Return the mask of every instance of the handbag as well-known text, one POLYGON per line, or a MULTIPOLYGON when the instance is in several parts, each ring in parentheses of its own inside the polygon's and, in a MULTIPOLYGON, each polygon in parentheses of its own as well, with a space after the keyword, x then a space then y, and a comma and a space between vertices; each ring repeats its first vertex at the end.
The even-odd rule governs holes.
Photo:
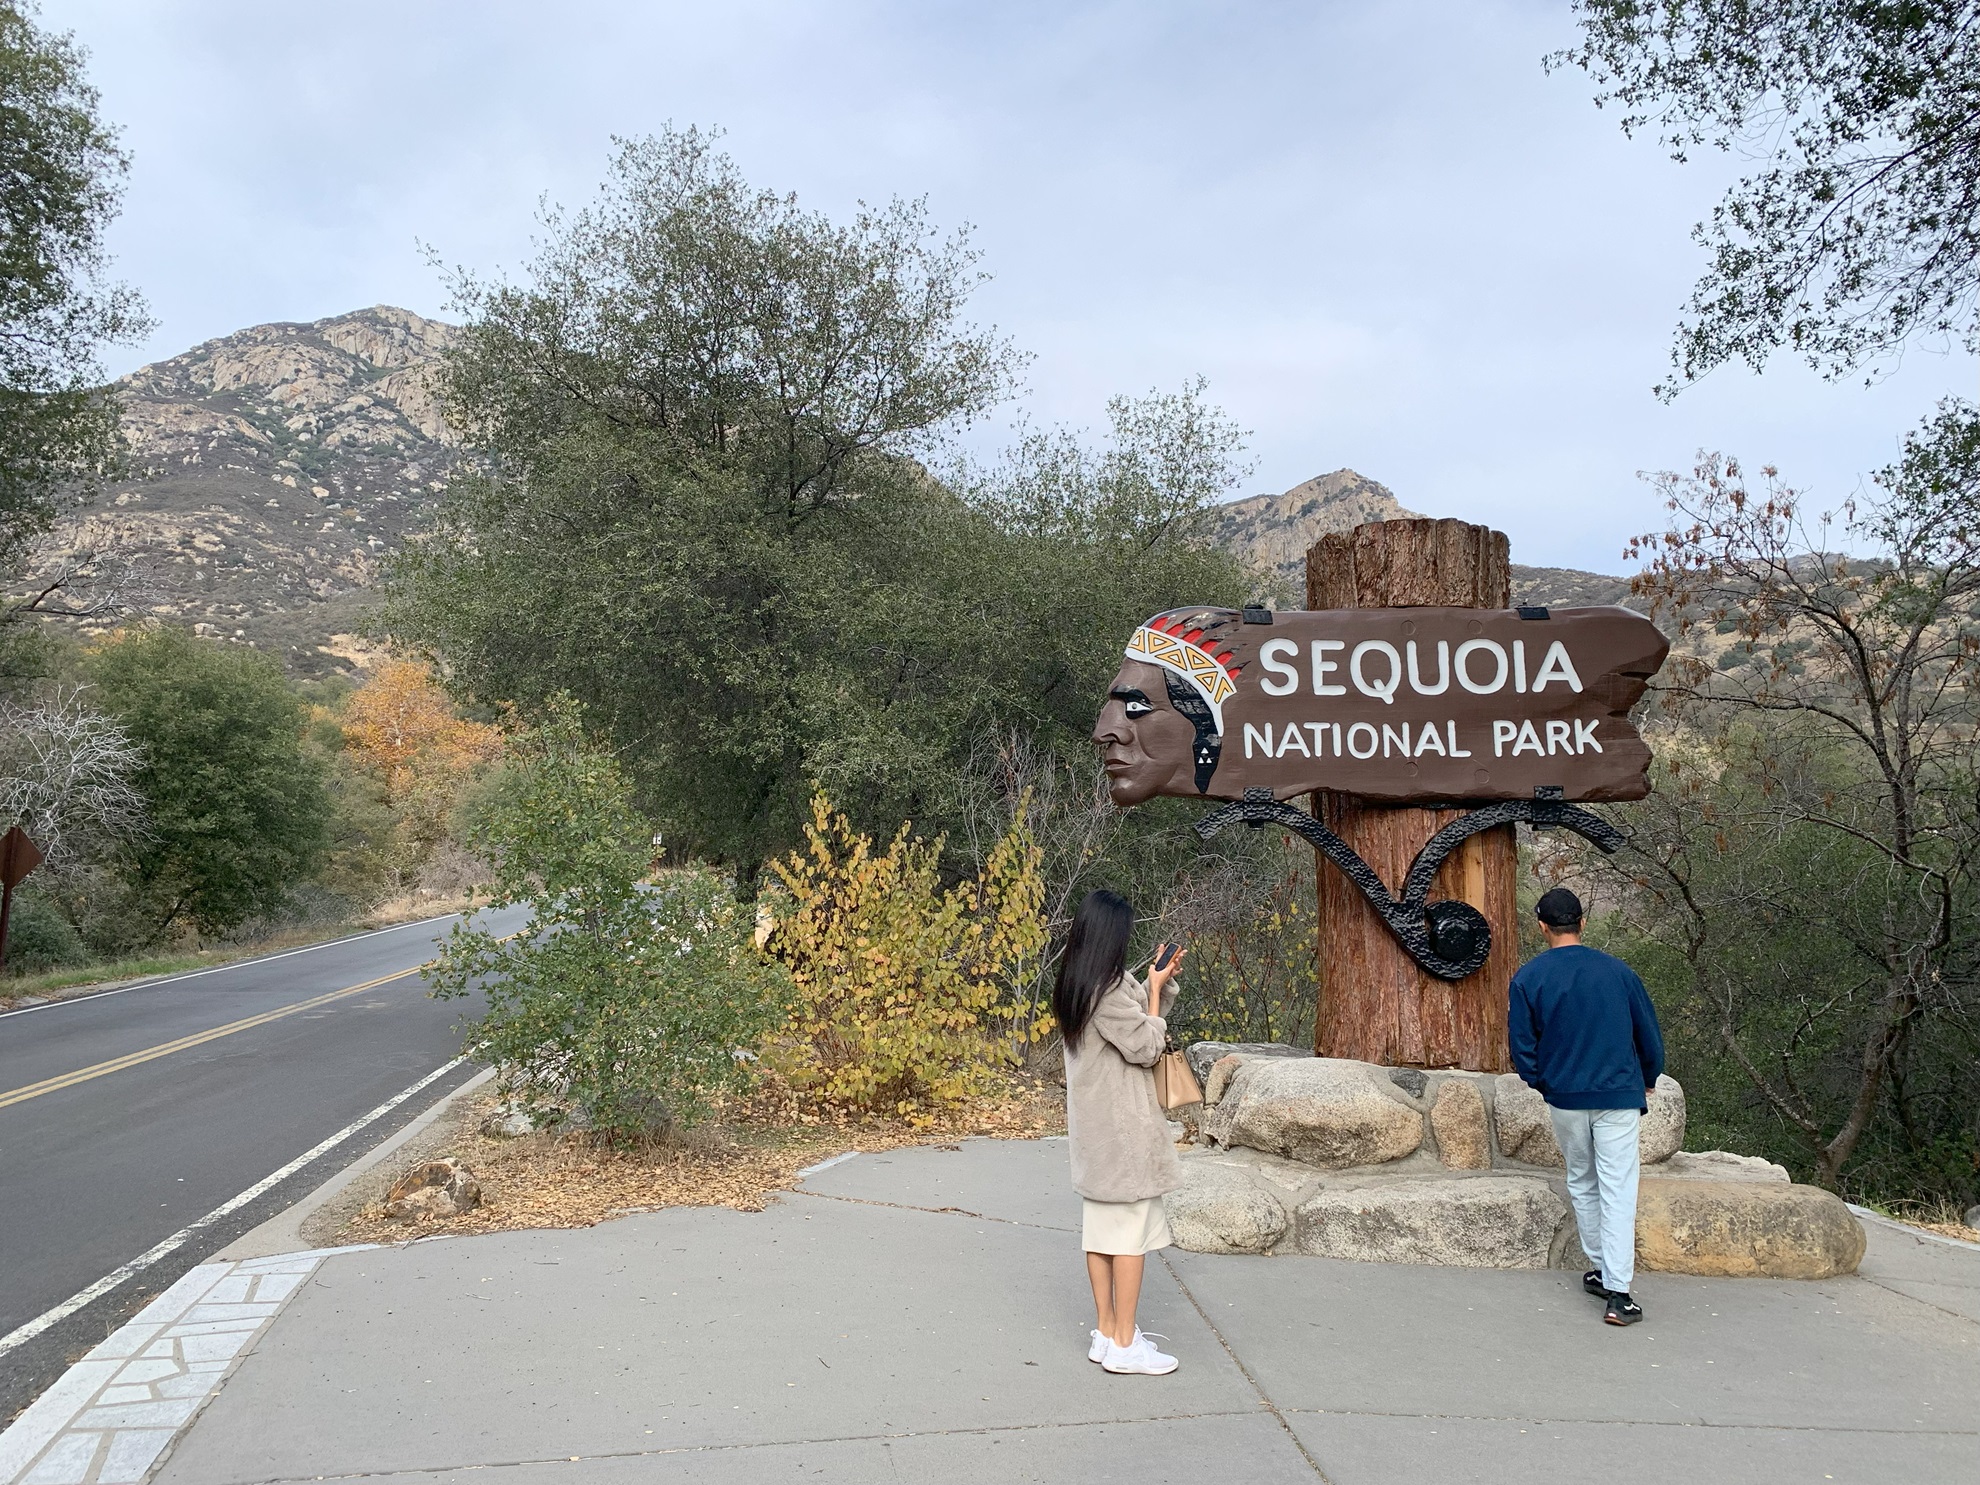
POLYGON ((1171 1044, 1154 1066, 1155 1085, 1158 1102, 1165 1111, 1171 1111, 1189 1104, 1202 1102, 1203 1092, 1184 1054, 1171 1044))

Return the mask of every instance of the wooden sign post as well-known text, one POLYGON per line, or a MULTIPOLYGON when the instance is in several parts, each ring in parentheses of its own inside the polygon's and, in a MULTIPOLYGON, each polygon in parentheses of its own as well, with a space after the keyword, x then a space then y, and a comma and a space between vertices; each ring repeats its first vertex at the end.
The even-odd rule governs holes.
POLYGON ((0 970, 4 970, 6 944, 14 889, 43 859, 40 849, 19 825, 13 825, 0 838, 0 970))
MULTIPOLYGON (((1492 930, 1491 952, 1483 968, 1450 985, 1423 971, 1403 949, 1362 894, 1323 861, 1317 875, 1319 964, 1315 1054, 1392 1066, 1451 1067, 1483 1072, 1511 1071, 1506 1031, 1508 983, 1518 963, 1516 826, 1505 824, 1466 839, 1440 868, 1430 896, 1464 901, 1481 912, 1492 930)), ((1347 534, 1329 534, 1307 552, 1307 607, 1312 610, 1436 605, 1503 610, 1510 604, 1509 543, 1505 534, 1457 520, 1401 520, 1363 524, 1347 534)), ((1400 882, 1419 848, 1463 811, 1382 806, 1345 792, 1321 790, 1312 795, 1314 813, 1389 883, 1400 882)))
POLYGON ((1205 839, 1232 823, 1286 828, 1321 852, 1318 1053, 1387 1065, 1507 1071, 1506 989, 1517 955, 1515 821, 1573 830, 1608 851, 1623 843, 1614 826, 1574 803, 1634 800, 1647 794, 1650 755, 1629 714, 1668 652, 1668 641, 1644 616, 1620 607, 1510 609, 1507 538, 1463 521, 1404 520, 1369 524, 1324 540, 1310 552, 1307 610, 1186 606, 1153 616, 1130 635, 1093 732, 1117 806, 1163 796, 1225 801, 1196 824, 1205 839), (1311 813, 1291 802, 1313 796, 1311 813))

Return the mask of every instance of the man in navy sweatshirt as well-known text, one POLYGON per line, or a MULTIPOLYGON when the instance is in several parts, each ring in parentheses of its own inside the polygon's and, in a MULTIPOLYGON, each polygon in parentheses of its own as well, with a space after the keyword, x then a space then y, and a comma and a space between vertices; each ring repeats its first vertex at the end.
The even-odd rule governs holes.
POLYGON ((1663 1067, 1664 1051, 1654 1008, 1640 979, 1624 962, 1580 943, 1583 907, 1575 893, 1557 886, 1540 897, 1536 911, 1550 948, 1522 967, 1511 980, 1508 1027, 1511 1056, 1519 1076, 1545 1098, 1564 1163, 1582 1248, 1595 1267, 1583 1275, 1584 1290, 1606 1300, 1605 1322, 1629 1326, 1643 1317, 1632 1296, 1635 1215, 1639 1176, 1638 1124, 1663 1067))

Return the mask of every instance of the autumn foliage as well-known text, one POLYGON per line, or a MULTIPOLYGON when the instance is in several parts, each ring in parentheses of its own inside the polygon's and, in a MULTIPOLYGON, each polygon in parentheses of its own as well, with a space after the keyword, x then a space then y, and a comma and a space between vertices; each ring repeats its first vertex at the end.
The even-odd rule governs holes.
POLYGON ((342 713, 345 742, 369 768, 385 781, 396 803, 436 787, 450 788, 498 755, 502 741, 497 727, 458 717, 451 701, 425 666, 409 661, 389 661, 382 664, 368 683, 349 698, 342 713))
POLYGON ((424 664, 394 660, 381 664, 369 681, 345 700, 340 717, 345 750, 359 769, 379 781, 395 819, 394 864, 403 870, 417 866, 447 834, 447 817, 465 785, 500 755, 502 735, 497 727, 460 717, 449 697, 424 664))
POLYGON ((770 1051, 772 1061, 798 1089, 841 1109, 921 1119, 990 1090, 1016 1060, 1016 1046, 1044 1028, 1027 1024, 1015 989, 1023 964, 1043 946, 1041 853, 1021 820, 998 842, 976 876, 944 890, 937 871, 944 841, 913 838, 905 823, 883 850, 853 828, 821 793, 813 799, 805 847, 773 865, 791 900, 768 942, 795 986, 795 1009, 770 1051))

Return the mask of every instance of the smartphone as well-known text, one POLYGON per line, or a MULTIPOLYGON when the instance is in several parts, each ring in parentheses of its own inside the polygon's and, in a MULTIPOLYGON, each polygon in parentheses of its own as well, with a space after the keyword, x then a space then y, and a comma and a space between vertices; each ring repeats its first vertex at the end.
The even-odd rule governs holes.
POLYGON ((1178 950, 1178 945, 1171 943, 1163 946, 1154 963, 1153 967, 1157 970, 1166 969, 1178 950))

